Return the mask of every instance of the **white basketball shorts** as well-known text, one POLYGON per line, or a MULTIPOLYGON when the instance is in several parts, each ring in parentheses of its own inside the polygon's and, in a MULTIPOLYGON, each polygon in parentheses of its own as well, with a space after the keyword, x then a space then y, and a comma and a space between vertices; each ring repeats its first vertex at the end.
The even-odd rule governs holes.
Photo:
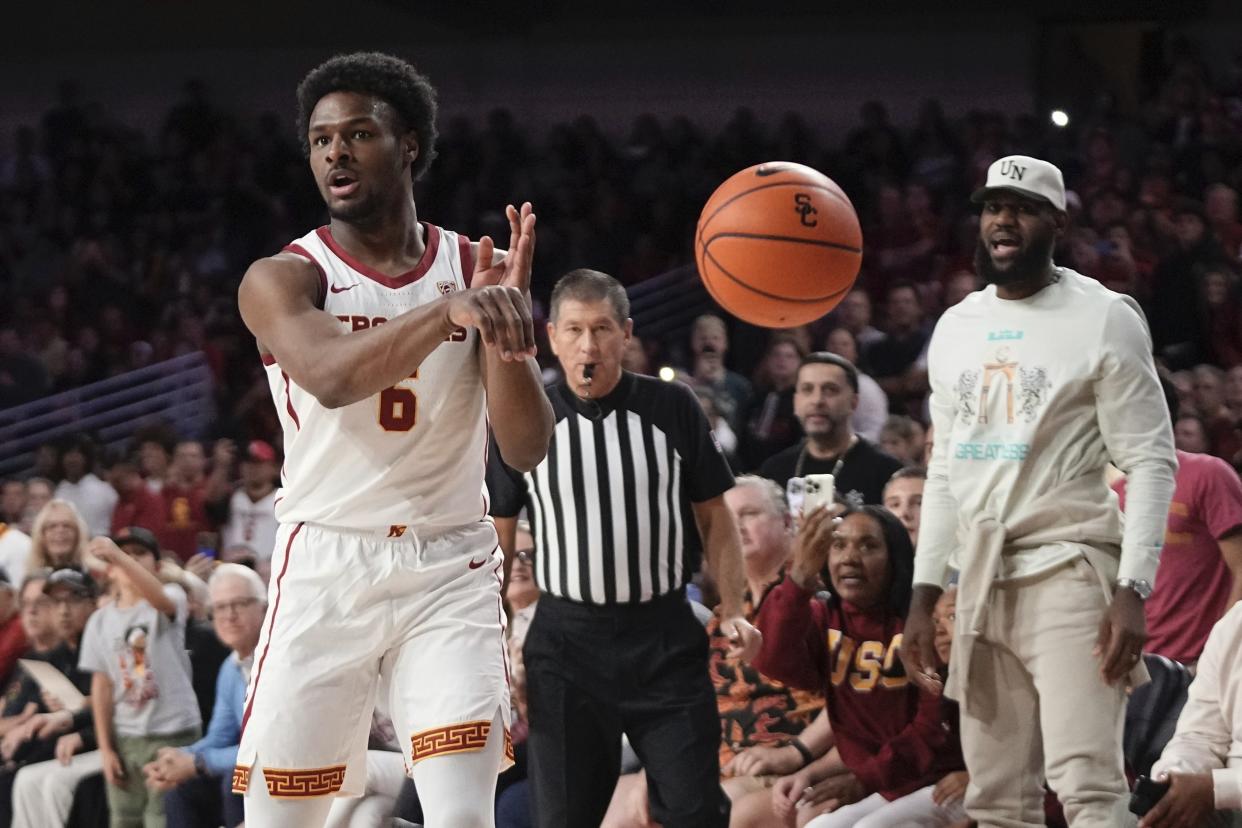
POLYGON ((479 750, 485 746, 498 709, 506 726, 504 769, 513 763, 508 731, 510 710, 504 612, 501 603, 502 557, 491 520, 447 531, 420 533, 401 525, 375 532, 351 532, 304 524, 281 524, 273 559, 268 604, 248 689, 233 791, 246 794, 252 770, 259 766, 272 797, 361 795, 365 788, 367 740, 377 693, 387 692, 393 722, 403 746, 408 773, 416 763, 440 755, 479 750))

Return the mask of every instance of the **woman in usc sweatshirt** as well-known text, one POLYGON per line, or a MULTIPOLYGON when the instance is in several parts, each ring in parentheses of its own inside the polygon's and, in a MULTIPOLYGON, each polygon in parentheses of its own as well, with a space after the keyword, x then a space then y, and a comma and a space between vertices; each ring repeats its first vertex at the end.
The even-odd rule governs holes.
MULTIPOLYGON (((889 825, 889 817, 925 825, 949 824, 963 815, 947 813, 932 801, 932 787, 945 776, 964 767, 957 738, 941 699, 924 691, 906 677, 899 654, 911 592, 914 554, 909 537, 899 520, 881 507, 865 506, 853 511, 838 505, 807 514, 795 540, 793 561, 784 582, 766 599, 756 622, 766 642, 754 666, 765 674, 794 687, 823 690, 836 744, 826 759, 815 762, 813 775, 794 784, 814 783, 817 800, 828 803, 827 807, 799 808, 799 823, 819 828, 889 825), (816 595, 822 571, 826 596, 816 595), (814 813, 823 814, 804 823, 814 813)), ((804 800, 803 791, 791 791, 793 800, 804 800)), ((773 797, 784 795, 779 782, 773 797)))

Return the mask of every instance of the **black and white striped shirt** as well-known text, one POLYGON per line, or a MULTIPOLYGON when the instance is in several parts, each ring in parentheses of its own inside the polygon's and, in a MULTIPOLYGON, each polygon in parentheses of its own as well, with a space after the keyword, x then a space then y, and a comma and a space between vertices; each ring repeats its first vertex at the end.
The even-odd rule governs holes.
POLYGON ((710 500, 730 489, 735 481, 693 392, 687 386, 624 372, 617 388, 596 402, 582 402, 562 382, 547 389, 557 421, 547 457, 533 472, 521 474, 504 465, 493 443, 487 478, 493 516, 515 517, 525 504, 535 537, 535 577, 541 592, 577 602, 602 605, 648 601, 682 587, 699 568, 702 547, 691 504, 710 500))

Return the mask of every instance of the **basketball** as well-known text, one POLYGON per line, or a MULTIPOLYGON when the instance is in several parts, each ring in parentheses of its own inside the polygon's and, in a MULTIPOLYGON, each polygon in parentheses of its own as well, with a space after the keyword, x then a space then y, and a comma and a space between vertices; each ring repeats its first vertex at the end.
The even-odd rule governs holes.
POLYGON ((739 319, 764 327, 787 328, 808 323, 830 312, 853 287, 862 258, 862 235, 856 211, 843 190, 827 176, 807 166, 788 162, 769 162, 743 169, 722 183, 707 202, 698 221, 695 246, 696 265, 705 287, 720 306, 739 319))

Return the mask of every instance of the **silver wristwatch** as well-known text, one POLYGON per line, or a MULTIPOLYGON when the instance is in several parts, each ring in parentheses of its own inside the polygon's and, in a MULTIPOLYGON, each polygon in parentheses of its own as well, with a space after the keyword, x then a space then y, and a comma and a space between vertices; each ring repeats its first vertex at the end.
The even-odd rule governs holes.
POLYGON ((1126 577, 1121 577, 1114 582, 1117 589, 1127 588, 1133 591, 1143 601, 1147 601, 1152 592, 1152 586, 1146 579, 1134 579, 1126 577))

